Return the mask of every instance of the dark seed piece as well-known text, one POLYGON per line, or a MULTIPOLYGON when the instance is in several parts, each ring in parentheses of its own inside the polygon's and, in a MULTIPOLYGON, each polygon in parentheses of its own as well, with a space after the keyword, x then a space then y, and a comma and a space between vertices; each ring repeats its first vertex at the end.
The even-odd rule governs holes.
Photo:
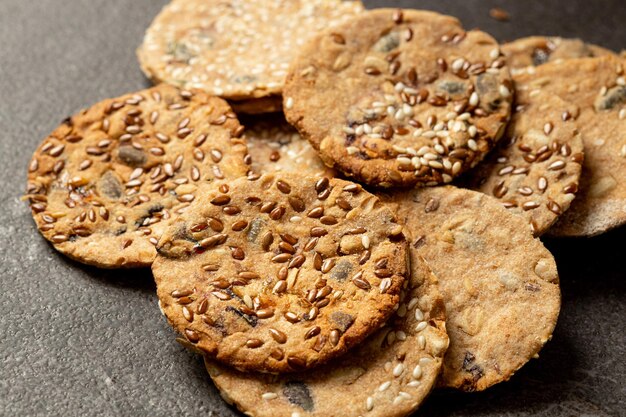
POLYGON ((338 311, 331 314, 331 321, 336 324, 341 333, 345 333, 351 326, 354 322, 354 317, 346 313, 338 311))
MULTIPOLYGON (((290 403, 298 406, 308 412, 312 412, 314 409, 314 403, 309 388, 305 383, 297 381, 291 381, 286 383, 283 389, 283 395, 288 399, 290 403)), ((288 362, 291 367, 295 369, 302 369, 306 364, 302 359, 292 356, 288 357, 288 362)))

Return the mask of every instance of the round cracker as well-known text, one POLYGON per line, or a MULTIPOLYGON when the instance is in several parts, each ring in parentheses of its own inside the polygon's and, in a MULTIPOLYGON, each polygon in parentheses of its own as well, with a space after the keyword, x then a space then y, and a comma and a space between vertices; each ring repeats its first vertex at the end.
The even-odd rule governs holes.
POLYGON ((166 6, 154 20, 146 32, 144 40, 137 53, 143 72, 155 82, 165 82, 186 88, 197 88, 219 96, 234 100, 268 97, 281 94, 288 66, 302 44, 320 30, 347 20, 362 11, 363 7, 360 1, 321 0, 259 0, 255 1, 233 0, 174 0, 166 6))
POLYGON ((36 150, 29 165, 27 195, 36 224, 43 235, 62 253, 78 261, 104 268, 149 266, 156 255, 155 245, 167 225, 194 200, 198 188, 207 181, 244 176, 248 169, 245 163, 247 148, 241 136, 243 129, 226 103, 205 93, 182 91, 170 86, 164 85, 113 99, 105 100, 65 120, 36 150))
POLYGON ((550 62, 561 60, 588 57, 596 57, 615 54, 614 52, 605 48, 595 45, 587 43, 579 39, 573 38, 550 37, 538 36, 532 36, 518 39, 502 45, 502 51, 506 58, 509 66, 514 73, 520 69, 524 69, 528 67, 537 66, 550 62))
POLYGON ((407 274, 407 244, 391 210, 356 184, 337 179, 318 179, 291 173, 265 174, 254 182, 243 177, 227 184, 206 188, 194 206, 170 227, 158 244, 159 255, 152 267, 161 306, 172 326, 199 350, 220 361, 240 369, 268 372, 290 372, 310 368, 342 354, 379 328, 392 313, 398 302, 401 287, 407 274))
POLYGON ((626 73, 626 60, 611 56, 598 58, 585 58, 549 63, 536 68, 530 72, 516 76, 516 82, 520 87, 520 94, 534 94, 538 91, 556 95, 579 108, 579 114, 577 121, 583 140, 585 151, 585 158, 577 197, 572 203, 570 208, 550 230, 549 234, 555 236, 595 236, 626 223, 626 181, 623 180, 626 174, 626 73))
POLYGON ((574 120, 577 111, 575 106, 569 105, 556 96, 545 93, 533 94, 520 93, 516 97, 516 111, 504 137, 491 154, 464 179, 464 183, 470 188, 493 196, 512 212, 524 216, 536 237, 542 234, 568 209, 575 196, 581 173, 583 157, 583 141, 574 120))
POLYGON ((346 417, 356 415, 390 417, 407 415, 416 410, 431 390, 439 375, 448 341, 445 331, 443 302, 437 287, 437 280, 420 256, 414 255, 411 267, 412 275, 407 289, 402 291, 400 308, 383 328, 346 354, 326 365, 308 372, 284 376, 275 376, 256 374, 245 374, 205 359, 206 367, 223 398, 247 415, 256 417, 285 416, 324 416, 346 417))
POLYGON ((317 153, 308 142, 301 137, 295 128, 288 124, 282 116, 256 118, 246 123, 246 129, 245 133, 252 162, 251 166, 254 171, 259 173, 282 172, 294 172, 315 177, 336 177, 336 171, 324 165, 317 153))
POLYGON ((491 36, 479 31, 465 31, 456 18, 425 11, 381 9, 363 13, 343 25, 325 32, 306 45, 293 63, 286 82, 283 105, 287 118, 318 150, 325 163, 362 182, 379 187, 427 185, 449 182, 456 176, 479 162, 500 137, 510 114, 512 83, 497 43, 491 36))
POLYGON ((531 234, 525 219, 507 211, 498 201, 484 194, 449 186, 421 189, 393 196, 392 200, 397 204, 399 220, 406 222, 406 229, 411 238, 411 250, 423 257, 438 278, 446 310, 446 325, 451 344, 445 356, 441 385, 468 391, 480 391, 509 378, 530 359, 534 357, 550 338, 558 317, 560 306, 560 294, 556 264, 550 252, 531 234))

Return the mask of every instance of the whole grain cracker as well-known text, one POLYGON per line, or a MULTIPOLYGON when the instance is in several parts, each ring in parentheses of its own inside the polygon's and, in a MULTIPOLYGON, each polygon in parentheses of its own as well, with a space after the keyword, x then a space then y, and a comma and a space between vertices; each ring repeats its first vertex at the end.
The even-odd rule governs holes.
POLYGON ((614 56, 606 56, 597 58, 582 58, 550 63, 537 67, 533 71, 516 76, 516 82, 520 87, 520 94, 538 94, 542 91, 548 94, 558 95, 562 99, 578 107, 579 114, 577 121, 583 140, 585 151, 585 158, 578 193, 570 208, 548 232, 552 236, 594 236, 626 223, 626 181, 623 180, 626 174, 626 77, 624 73, 626 61, 614 56))
POLYGON ((407 274, 407 244, 393 212, 376 198, 356 184, 337 179, 316 178, 290 173, 275 173, 262 176, 256 180, 241 178, 229 183, 206 188, 193 206, 166 231, 158 246, 159 255, 152 267, 161 306, 172 326, 198 350, 219 361, 240 369, 267 372, 291 372, 310 368, 342 354, 380 327, 398 304, 400 291, 407 274))
POLYGON ((243 100, 280 95, 289 64, 303 43, 322 29, 345 21, 364 10, 361 1, 320 0, 173 0, 158 15, 147 30, 144 40, 137 53, 143 72, 155 82, 165 82, 186 88, 197 88, 231 100, 243 100))
POLYGON ((256 417, 275 416, 324 416, 346 417, 355 415, 388 417, 409 415, 420 405, 431 390, 439 375, 448 341, 445 331, 443 302, 437 287, 437 280, 425 263, 418 255, 414 254, 411 268, 412 274, 408 287, 402 291, 400 307, 392 318, 381 329, 343 356, 319 368, 307 372, 278 376, 243 373, 205 359, 207 369, 223 398, 236 406, 247 415, 256 417))
POLYGON ((181 91, 171 86, 162 85, 150 89, 103 101, 68 118, 44 140, 34 154, 28 168, 28 182, 26 194, 35 221, 42 234, 62 253, 78 261, 104 268, 149 266, 156 255, 155 245, 166 226, 194 200, 200 185, 219 179, 232 178, 246 175, 247 147, 241 138, 243 129, 225 101, 200 92, 181 91))
POLYGON ((544 344, 550 339, 558 317, 560 306, 560 294, 556 264, 550 252, 531 233, 524 218, 507 211, 498 201, 484 194, 449 186, 420 189, 392 196, 392 200, 398 207, 398 215, 411 239, 411 250, 423 257, 438 278, 446 310, 446 326, 451 343, 444 359, 444 367, 440 385, 468 391, 480 391, 509 378, 530 359, 536 356, 544 344))
POLYGON ((573 38, 550 37, 540 36, 532 36, 518 39, 502 45, 502 51, 506 58, 507 62, 513 73, 550 62, 561 60, 588 57, 596 57, 608 55, 614 55, 613 51, 599 46, 587 43, 579 39, 573 38))
POLYGON ((577 190, 582 167, 583 155, 583 142, 574 119, 577 115, 577 108, 564 102, 556 96, 544 93, 530 95, 522 92, 516 95, 516 110, 504 137, 486 160, 467 175, 463 183, 472 189, 494 196, 509 210, 523 216, 527 220, 536 236, 543 234, 569 207, 577 190))
POLYGON ((287 118, 319 152, 325 163, 362 182, 379 187, 426 185, 450 182, 456 176, 477 164, 501 136, 509 117, 513 90, 512 83, 497 42, 487 34, 479 31, 465 31, 457 19, 431 12, 410 10, 379 9, 358 15, 345 24, 322 33, 304 47, 292 65, 286 82, 283 107, 287 118))

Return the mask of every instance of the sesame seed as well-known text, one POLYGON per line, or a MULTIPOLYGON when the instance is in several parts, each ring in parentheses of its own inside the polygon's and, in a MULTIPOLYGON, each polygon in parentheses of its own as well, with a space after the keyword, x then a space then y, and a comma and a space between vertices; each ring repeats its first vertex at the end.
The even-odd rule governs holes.
POLYGON ((424 330, 427 326, 427 323, 425 321, 421 321, 416 325, 415 330, 416 332, 420 332, 424 330))
POLYGON ((393 376, 395 377, 399 377, 404 371, 404 365, 401 363, 400 363, 396 365, 393 370, 393 376))
POLYGON ((391 385, 391 381, 386 381, 381 384, 378 389, 381 392, 383 392, 387 390, 391 385))
POLYGON ((366 402, 366 407, 367 411, 371 411, 374 407, 374 402, 372 397, 367 397, 366 402))
POLYGON ((418 363, 413 370, 412 375, 414 379, 420 379, 422 375, 422 369, 420 365, 418 363))

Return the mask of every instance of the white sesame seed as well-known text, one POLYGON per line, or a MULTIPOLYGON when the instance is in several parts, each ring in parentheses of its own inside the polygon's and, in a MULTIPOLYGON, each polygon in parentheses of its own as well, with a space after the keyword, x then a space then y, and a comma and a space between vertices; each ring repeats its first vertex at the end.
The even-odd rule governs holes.
POLYGON ((401 153, 406 153, 407 151, 407 149, 403 147, 397 145, 393 145, 392 147, 394 151, 401 153))
POLYGON ((418 298, 416 297, 415 297, 411 299, 408 304, 408 309, 411 310, 416 306, 418 302, 418 298))
POLYGON ((626 84, 626 79, 623 77, 619 77, 616 79, 616 83, 621 86, 625 86, 626 84))
POLYGON ((425 321, 421 321, 416 325, 415 330, 416 332, 420 332, 424 330, 427 326, 427 323, 425 321))
POLYGON ((454 61, 453 62, 451 67, 454 72, 458 72, 463 66, 465 62, 464 59, 460 58, 459 58, 454 61))
POLYGON ((358 125, 360 126, 357 126, 355 133, 359 136, 363 135, 364 131, 364 126, 362 125, 358 125))
POLYGON ((406 86, 401 82, 398 82, 395 86, 394 88, 396 92, 400 93, 401 92, 405 89, 406 86))
POLYGON ((301 414, 298 412, 293 412, 291 415, 291 417, 301 417, 301 414))
POLYGON ((600 95, 603 96, 605 96, 607 94, 608 90, 609 89, 605 86, 603 86, 600 91, 600 95))
POLYGON ((293 216, 290 218, 290 222, 295 223, 299 223, 302 219, 302 217, 298 216, 293 216))
POLYGON ((383 392, 389 388, 391 384, 391 381, 386 381, 379 386, 378 390, 381 392, 383 392))
POLYGON ((359 152, 359 149, 357 147, 351 146, 347 148, 347 152, 350 156, 351 155, 355 154, 359 152))
POLYGON ((418 365, 420 364, 416 365, 412 373, 413 378, 416 379, 420 379, 422 376, 422 369, 420 365, 418 365))
POLYGON ((370 246, 370 239, 368 235, 364 235, 362 238, 362 246, 366 249, 368 249, 370 246))
POLYGON ((261 395, 264 400, 270 400, 275 399, 279 396, 275 393, 271 392, 267 392, 261 395))
POLYGON ((404 371, 404 366, 401 362, 394 367, 393 372, 394 377, 399 377, 404 371))
POLYGON ((467 130, 471 138, 475 137, 477 133, 477 129, 476 126, 472 125, 470 125, 467 130))
POLYGON ((620 156, 625 157, 626 157, 626 144, 624 145, 623 145, 620 151, 620 156))
POLYGON ((391 331, 387 336, 387 342, 390 346, 395 340, 395 332, 391 331))
POLYGON ((420 382, 415 380, 411 380, 411 381, 407 383, 407 386, 412 387, 417 387, 422 384, 420 382))
POLYGON ((346 126, 344 126, 343 129, 344 133, 349 134, 354 134, 356 133, 354 129, 350 127, 346 126))
POLYGON ((436 132, 432 131, 427 131, 420 135, 426 138, 434 138, 436 136, 436 132))
POLYGON ((468 146, 471 150, 476 151, 478 150, 478 147, 476 141, 472 139, 471 139, 469 140, 468 141, 468 146))
POLYGON ((472 92, 472 93, 469 100, 469 105, 473 107, 478 105, 479 101, 479 97, 477 93, 476 92, 472 92))
POLYGON ((499 88, 499 92, 502 97, 506 98, 510 96, 511 95, 510 91, 506 86, 502 85, 500 85, 499 88))
POLYGON ((498 48, 494 48, 496 49, 491 50, 489 55, 492 60, 494 60, 498 58, 500 54, 500 52, 498 48))
POLYGON ((417 156, 423 156, 431 151, 431 149, 427 146, 422 146, 417 152, 417 156))
POLYGON ((247 307, 252 309, 253 308, 253 304, 252 299, 249 294, 244 294, 243 298, 244 304, 246 304, 247 307))
POLYGON ((424 336, 423 335, 419 335, 417 339, 418 346, 420 349, 424 349, 426 345, 426 340, 424 336))
POLYGON ((422 311, 418 308, 416 308, 415 311, 414 316, 415 314, 415 319, 418 321, 423 321, 424 317, 424 315, 422 311))
POLYGON ((413 136, 416 137, 418 137, 422 135, 423 133, 423 128, 419 128, 417 129, 413 132, 413 136))
POLYGON ((621 109, 618 115, 620 120, 625 119, 626 117, 626 108, 622 108, 624 109, 621 109))
POLYGON ((367 411, 371 411, 372 410, 374 406, 373 399, 372 397, 367 397, 366 403, 366 407, 367 411))
POLYGON ((406 333, 403 331, 400 330, 396 331, 396 338, 400 341, 405 341, 407 337, 406 333))
POLYGON ((399 156, 398 158, 397 156, 397 160, 400 165, 410 165, 411 163, 411 159, 403 156, 399 156))
POLYGON ((441 162, 432 160, 428 162, 428 164, 431 168, 438 169, 443 169, 443 165, 441 162))

